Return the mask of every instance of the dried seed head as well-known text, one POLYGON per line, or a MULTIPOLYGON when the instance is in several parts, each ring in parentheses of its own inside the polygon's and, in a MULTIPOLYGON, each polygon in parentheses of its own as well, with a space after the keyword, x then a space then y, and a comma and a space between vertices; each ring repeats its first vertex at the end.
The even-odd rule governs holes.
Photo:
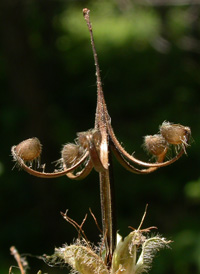
POLYGON ((89 131, 85 131, 87 132, 81 132, 77 133, 78 138, 77 139, 77 143, 81 145, 84 149, 87 149, 89 146, 89 142, 88 138, 90 134, 89 131))
POLYGON ((65 145, 64 146, 61 152, 61 155, 63 163, 67 166, 65 167, 70 167, 74 164, 78 162, 83 154, 84 149, 78 145, 77 144, 69 143, 65 145))
POLYGON ((90 140, 92 140, 96 146, 98 148, 100 144, 101 140, 101 136, 99 131, 95 129, 91 129, 85 132, 81 132, 77 133, 78 139, 77 137, 77 142, 84 148, 88 148, 90 140))
POLYGON ((100 131, 96 130, 94 130, 93 135, 93 140, 97 148, 99 148, 101 141, 101 135, 100 131))
POLYGON ((35 138, 30 138, 26 140, 25 140, 20 143, 15 147, 15 151, 16 155, 22 159, 22 160, 27 161, 32 161, 36 159, 40 156, 42 149, 41 143, 40 142, 38 138, 34 137, 35 138))
POLYGON ((157 135, 148 135, 144 137, 144 146, 147 151, 156 156, 158 156, 165 152, 166 152, 167 147, 167 143, 163 136, 159 134, 155 134, 157 135))
POLYGON ((163 122, 163 123, 160 127, 160 132, 165 139, 170 144, 176 145, 183 144, 187 145, 190 137, 191 135, 191 131, 189 127, 186 127, 179 124, 172 124, 168 122, 163 122))

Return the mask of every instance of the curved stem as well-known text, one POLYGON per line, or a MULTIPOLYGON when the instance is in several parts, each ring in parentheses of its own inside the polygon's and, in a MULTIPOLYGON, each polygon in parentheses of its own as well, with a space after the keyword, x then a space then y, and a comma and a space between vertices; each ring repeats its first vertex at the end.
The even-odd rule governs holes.
POLYGON ((107 123, 109 134, 111 138, 112 142, 121 155, 123 155, 123 157, 127 158, 127 160, 141 166, 148 167, 162 167, 167 166, 173 163, 179 159, 184 153, 184 148, 182 148, 180 152, 173 158, 170 160, 160 163, 149 163, 139 160, 128 153, 121 145, 117 139, 112 128, 112 127, 108 121, 107 122, 107 123))
POLYGON ((89 160, 83 169, 75 174, 72 172, 67 173, 66 176, 71 179, 77 180, 81 180, 88 176, 91 171, 93 167, 93 164, 91 160, 89 160))
MULTIPOLYGON (((114 145, 113 143, 111 146, 112 151, 117 159, 124 168, 133 173, 138 174, 148 174, 153 172, 157 170, 160 167, 149 167, 145 169, 140 169, 136 168, 127 161, 123 156, 117 149, 114 145)), ((158 162, 161 163, 163 162, 165 155, 161 155, 163 156, 159 157, 158 162)))
POLYGON ((21 167, 27 172, 32 175, 37 176, 35 177, 46 178, 54 178, 62 176, 68 173, 69 172, 74 170, 82 164, 86 159, 89 155, 89 154, 88 150, 81 159, 73 166, 63 171, 50 173, 41 172, 34 170, 29 167, 24 163, 23 159, 22 159, 16 154, 15 150, 16 146, 13 146, 11 150, 13 155, 14 159, 17 159, 16 160, 20 167, 21 167))

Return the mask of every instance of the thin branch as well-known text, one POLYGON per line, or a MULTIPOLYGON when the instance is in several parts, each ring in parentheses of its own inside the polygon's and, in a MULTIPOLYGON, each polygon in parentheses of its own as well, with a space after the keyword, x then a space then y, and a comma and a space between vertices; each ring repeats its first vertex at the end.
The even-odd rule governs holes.
POLYGON ((67 209, 65 213, 61 212, 60 212, 64 219, 72 225, 77 231, 80 237, 81 233, 84 239, 85 239, 87 243, 89 243, 88 239, 82 227, 83 227, 84 224, 87 218, 87 213, 85 216, 80 226, 76 221, 75 221, 69 217, 67 215, 68 210, 67 209))
POLYGON ((102 232, 102 231, 98 223, 96 218, 91 209, 90 207, 89 209, 90 213, 94 220, 97 227, 100 232, 101 234, 102 232))
POLYGON ((23 260, 17 250, 13 245, 10 249, 11 253, 11 255, 13 255, 15 259, 16 260, 20 270, 21 274, 26 274, 25 270, 23 266, 23 260))

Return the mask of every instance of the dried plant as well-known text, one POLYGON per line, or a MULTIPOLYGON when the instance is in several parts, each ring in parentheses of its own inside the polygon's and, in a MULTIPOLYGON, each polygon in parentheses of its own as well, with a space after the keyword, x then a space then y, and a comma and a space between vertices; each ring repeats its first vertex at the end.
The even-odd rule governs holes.
MULTIPOLYGON (((78 133, 74 143, 68 143, 64 145, 61 154, 61 159, 59 160, 60 168, 52 173, 46 173, 39 160, 42 150, 42 146, 37 138, 31 138, 24 141, 17 145, 12 147, 12 155, 18 166, 19 166, 32 175, 44 178, 53 178, 65 175, 71 179, 79 180, 84 178, 90 173, 93 167, 99 174, 101 204, 103 235, 103 244, 105 247, 105 253, 94 251, 89 242, 83 237, 82 241, 78 240, 72 245, 56 249, 55 254, 47 259, 52 262, 61 260, 70 265, 74 270, 84 274, 95 273, 121 273, 138 274, 143 272, 147 272, 150 267, 153 256, 160 248, 167 246, 169 242, 159 236, 152 237, 145 237, 142 232, 149 232, 149 228, 145 231, 139 228, 132 231, 123 241, 121 237, 117 242, 115 207, 113 196, 113 179, 112 174, 111 151, 123 167, 136 174, 147 174, 153 172, 159 168, 172 164, 182 156, 186 151, 191 134, 190 128, 177 124, 170 123, 165 121, 160 127, 158 134, 153 135, 149 135, 144 138, 144 147, 148 153, 154 156, 155 162, 145 162, 138 159, 124 149, 116 137, 111 124, 111 119, 109 115, 104 97, 97 54, 94 42, 92 27, 90 21, 88 9, 84 9, 83 14, 89 30, 95 65, 96 69, 97 85, 97 104, 95 118, 94 128, 86 131, 78 133), (165 160, 167 153, 173 145, 175 148, 175 154, 173 158, 165 160), (37 162, 37 168, 33 169, 33 162, 37 162), (138 258, 138 248, 141 252, 138 258)), ((70 221, 79 230, 83 229, 76 222, 70 221)))

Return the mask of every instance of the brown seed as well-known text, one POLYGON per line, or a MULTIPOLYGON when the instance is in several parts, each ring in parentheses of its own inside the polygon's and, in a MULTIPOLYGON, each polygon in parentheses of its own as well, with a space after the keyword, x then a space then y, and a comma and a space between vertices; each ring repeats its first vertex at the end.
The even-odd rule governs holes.
POLYGON ((30 138, 23 141, 16 146, 15 151, 17 155, 18 156, 25 161, 32 161, 40 156, 42 148, 41 144, 38 138, 34 137, 35 138, 30 138))
POLYGON ((160 127, 160 132, 169 144, 179 145, 180 144, 187 144, 191 135, 191 131, 189 127, 186 127, 179 124, 172 124, 168 122, 163 122, 163 123, 160 127))
POLYGON ((69 143, 65 145, 64 146, 62 150, 61 155, 63 162, 66 166, 67 167, 71 167, 71 166, 79 161, 81 156, 83 155, 83 148, 76 144, 70 143, 69 143))
POLYGON ((151 135, 145 136, 144 141, 144 146, 147 151, 156 156, 158 156, 165 152, 167 148, 167 143, 165 139, 164 139, 162 135, 158 134, 154 135, 151 135))

